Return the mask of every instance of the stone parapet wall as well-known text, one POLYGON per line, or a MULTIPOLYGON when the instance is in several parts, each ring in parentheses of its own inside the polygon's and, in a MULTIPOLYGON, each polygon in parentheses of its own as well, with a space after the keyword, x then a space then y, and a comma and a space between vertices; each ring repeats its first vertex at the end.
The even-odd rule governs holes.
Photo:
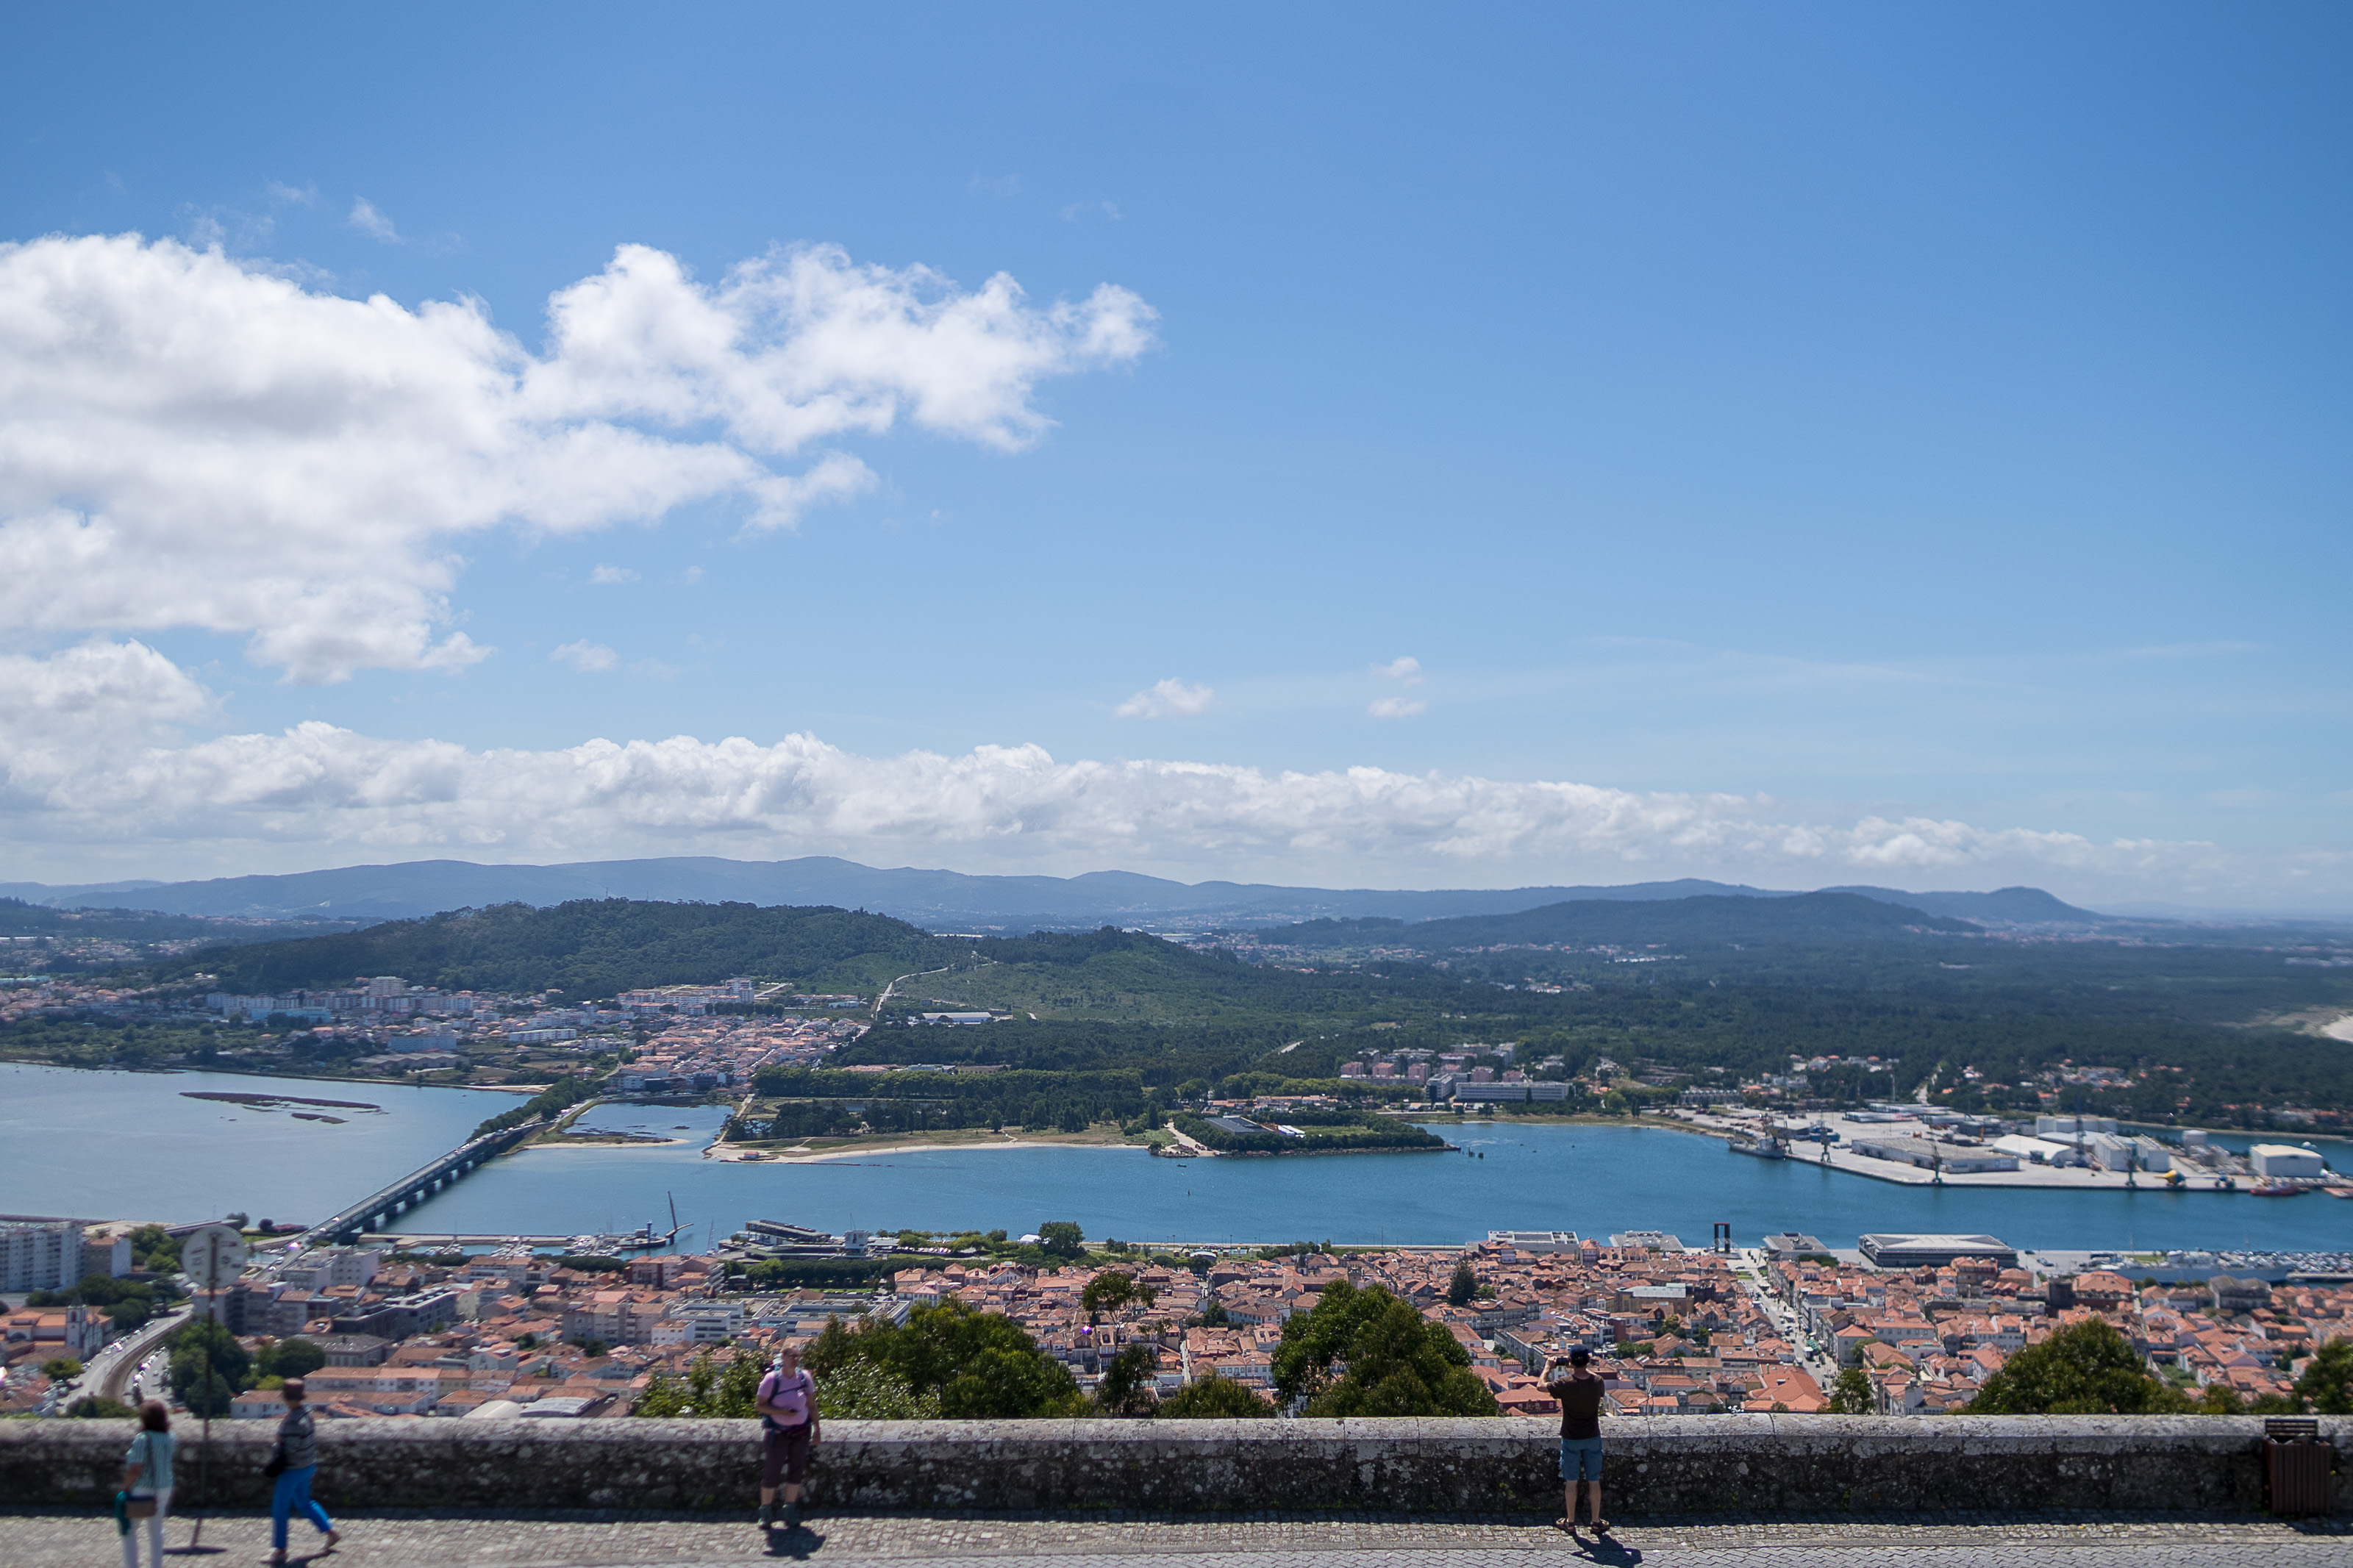
MULTIPOLYGON (((1559 1511, 1555 1437, 1547 1424, 1512 1418, 1268 1421, 836 1422, 828 1425, 809 1471, 809 1499, 819 1506, 856 1510, 1377 1510, 1493 1513, 1559 1511)), ((1607 1500, 1612 1515, 1767 1511, 2049 1510, 2259 1511, 2265 1504, 2258 1419, 2215 1417, 1847 1417, 1754 1415, 1605 1421, 1607 1500)), ((757 1424, 743 1420, 433 1419, 320 1424, 317 1493, 332 1509, 748 1510, 756 1499, 757 1424)), ((132 1423, 67 1419, 0 1423, 0 1505, 95 1505, 111 1497, 132 1423)), ((208 1466, 219 1507, 264 1505, 273 1424, 215 1422, 208 1466)), ((196 1423, 178 1422, 177 1506, 195 1506, 202 1492, 196 1423)), ((2341 1456, 2353 1449, 2353 1418, 2322 1418, 2341 1456)), ((2353 1513, 2353 1489, 2341 1459, 2332 1493, 2337 1514, 2353 1513)))

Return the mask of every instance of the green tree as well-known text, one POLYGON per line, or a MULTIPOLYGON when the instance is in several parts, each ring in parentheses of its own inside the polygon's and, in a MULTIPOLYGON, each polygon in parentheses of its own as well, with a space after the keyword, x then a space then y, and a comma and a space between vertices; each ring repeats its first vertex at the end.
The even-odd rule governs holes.
POLYGON ((83 1370, 82 1363, 73 1357, 57 1357, 42 1363, 41 1370, 43 1374, 54 1381, 69 1380, 79 1376, 83 1370))
POLYGON ((1254 1390, 1240 1383, 1212 1375, 1193 1382, 1158 1403, 1155 1416, 1165 1419, 1208 1419, 1271 1418, 1278 1413, 1274 1405, 1254 1390))
POLYGON ((1155 1384, 1158 1354, 1150 1347, 1132 1344, 1119 1352, 1105 1368, 1092 1402, 1096 1414, 1110 1416, 1148 1416, 1155 1414, 1159 1404, 1155 1384))
POLYGON ((2061 1331, 2041 1343, 2021 1349, 1983 1384, 1968 1409, 1974 1414, 2181 1414, 2190 1410, 2189 1399, 2150 1373, 2125 1337, 2105 1322, 2093 1318, 2061 1331))
POLYGON ((757 1415, 754 1403, 765 1366, 755 1355, 737 1352, 723 1369, 706 1351, 691 1363, 683 1386, 672 1379, 657 1377, 638 1404, 636 1414, 641 1416, 690 1416, 704 1418, 748 1418, 757 1415))
POLYGON ((1378 1288, 1359 1289, 1341 1279, 1326 1288, 1315 1310, 1289 1319, 1274 1359, 1275 1386, 1287 1396, 1309 1395, 1308 1413, 1313 1415, 1493 1415, 1500 1413, 1493 1394, 1470 1371, 1470 1354, 1444 1328, 1427 1320, 1409 1303, 1378 1288))
POLYGON ((257 1378, 303 1377, 327 1363, 325 1352, 312 1341, 298 1337, 290 1337, 264 1346, 255 1356, 252 1370, 257 1378))
POLYGON ((1069 1369, 1044 1352, 1022 1328, 1003 1315, 977 1312, 953 1298, 934 1306, 917 1308, 903 1327, 874 1322, 853 1331, 831 1322, 804 1355, 804 1363, 821 1382, 860 1362, 882 1368, 917 1400, 936 1401, 936 1415, 946 1419, 1018 1418, 1076 1413, 1085 1405, 1069 1369))
POLYGON ((183 1245, 182 1238, 173 1237, 159 1224, 137 1227, 130 1235, 134 1266, 153 1274, 164 1274, 177 1269, 183 1245))
POLYGON ((1132 1274, 1107 1270, 1092 1279, 1082 1292, 1082 1305, 1089 1314, 1091 1322, 1098 1321, 1103 1312, 1118 1310, 1134 1301, 1148 1308, 1156 1299, 1156 1293, 1149 1287, 1141 1285, 1132 1274))
POLYGON ((854 1361, 818 1380, 818 1410, 824 1417, 844 1419, 933 1419, 939 1415, 939 1399, 936 1391, 917 1392, 886 1367, 871 1362, 854 1361))
POLYGON ((233 1397, 251 1386, 251 1357, 224 1324, 209 1317, 192 1320, 173 1335, 169 1381, 174 1391, 191 1412, 197 1415, 227 1415, 233 1397))
POLYGON ((636 1416, 649 1418, 677 1418, 698 1415, 685 1388, 675 1379, 657 1374, 651 1381, 645 1394, 641 1395, 633 1412, 636 1416))
POLYGON ((1079 1226, 1071 1222, 1046 1222, 1039 1226, 1039 1247, 1048 1257, 1073 1262, 1084 1256, 1083 1233, 1079 1226))
POLYGON ((2320 1415, 2353 1415, 2353 1341, 2337 1337, 2325 1343, 2313 1354, 2294 1387, 2296 1394, 2320 1415))
POLYGON ((100 1395, 89 1395, 70 1403, 66 1411, 67 1416, 78 1418, 115 1419, 131 1417, 138 1414, 133 1408, 118 1401, 100 1395))
POLYGON ((1458 1259, 1450 1280, 1447 1294, 1448 1303, 1458 1308, 1468 1306, 1477 1296, 1478 1282, 1467 1258, 1458 1259))
POLYGON ((1830 1414, 1851 1415, 1871 1414, 1877 1409, 1876 1391, 1860 1366, 1844 1369, 1834 1382, 1825 1409, 1830 1414))

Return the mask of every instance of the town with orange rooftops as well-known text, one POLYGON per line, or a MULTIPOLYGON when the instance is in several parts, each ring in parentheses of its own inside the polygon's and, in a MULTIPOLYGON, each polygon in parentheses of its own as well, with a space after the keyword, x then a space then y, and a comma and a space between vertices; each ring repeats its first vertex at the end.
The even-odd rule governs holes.
MULTIPOLYGON (((332 1419, 628 1416, 664 1383, 675 1387, 815 1340, 835 1323, 855 1331, 944 1308, 1005 1320, 1084 1391, 1097 1388, 1124 1352, 1160 1397, 1216 1379, 1299 1408, 1276 1373, 1285 1336, 1338 1286, 1389 1292, 1442 1334, 1504 1415, 1556 1416, 1545 1370, 1582 1346, 1607 1384, 1605 1414, 1659 1417, 1721 1412, 1938 1414, 1963 1410, 2013 1353, 2095 1319, 2119 1333, 2152 1373, 2217 1412, 2291 1399, 2297 1363, 2331 1340, 2353 1338, 2353 1254, 2020 1255, 1989 1237, 1875 1236, 1840 1254, 1795 1233, 1737 1248, 1722 1231, 1705 1247, 1660 1233, 1498 1232, 1460 1247, 1087 1245, 1066 1225, 1035 1235, 825 1232, 761 1221, 710 1255, 590 1256, 518 1241, 470 1250, 393 1251, 393 1238, 260 1255, 234 1282, 209 1293, 172 1274, 165 1228, 0 1220, 9 1246, 75 1247, 84 1272, 118 1279, 146 1310, 216 1320, 252 1366, 304 1372, 319 1414, 332 1419), (792 1282, 831 1268, 863 1276, 861 1288, 792 1282)), ((4 1412, 54 1415, 123 1324, 101 1309, 36 1293, 5 1321, 4 1412)), ((227 1415, 274 1419, 284 1406, 263 1373, 236 1393, 227 1415)), ((130 1394, 163 1391, 161 1367, 118 1375, 130 1394)))

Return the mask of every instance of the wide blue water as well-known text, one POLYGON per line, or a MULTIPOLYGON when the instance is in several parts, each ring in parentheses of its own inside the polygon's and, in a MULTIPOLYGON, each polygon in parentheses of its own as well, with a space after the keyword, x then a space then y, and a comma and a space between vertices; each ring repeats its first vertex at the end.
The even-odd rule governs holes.
MULTIPOLYGON (((1654 1227, 1704 1244, 1715 1221, 1728 1222, 1743 1245, 1784 1228, 1808 1232, 1838 1247, 1870 1231, 1984 1231, 2025 1247, 2353 1247, 2353 1205, 2316 1195, 2278 1201, 2210 1193, 2118 1193, 1903 1187, 1792 1162, 1770 1163, 1731 1154, 1719 1140, 1653 1129, 1588 1126, 1446 1125, 1444 1133, 1472 1153, 1371 1154, 1282 1160, 1157 1160, 1132 1149, 1046 1148, 897 1153, 805 1164, 711 1163, 699 1152, 722 1119, 718 1110, 613 1106, 591 1113, 598 1125, 691 1140, 672 1145, 534 1150, 501 1161, 402 1217, 403 1230, 561 1232, 626 1227, 667 1216, 674 1199, 690 1248, 761 1217, 828 1228, 1005 1228, 1018 1235, 1051 1219, 1075 1220, 1091 1237, 1149 1241, 1463 1242, 1493 1228, 1561 1228, 1591 1235, 1654 1227)), ((2337 1164, 2353 1163, 2353 1149, 2336 1144, 2337 1164)))
MULTIPOLYGON (((1153 1241, 1463 1242, 1493 1228, 1565 1228, 1589 1235, 1655 1227, 1703 1244, 1719 1220, 1745 1245, 1771 1231, 1799 1229, 1840 1247, 1870 1231, 1986 1231, 2021 1247, 2353 1247, 2353 1204, 2314 1195, 2278 1201, 2200 1191, 2117 1193, 1902 1187, 1805 1164, 1743 1159, 1714 1139, 1640 1127, 1444 1124, 1444 1134, 1475 1153, 1350 1155, 1288 1160, 1168 1161, 1127 1149, 1036 1148, 871 1155, 811 1164, 720 1163, 701 1157, 725 1112, 717 1107, 615 1106, 591 1110, 582 1124, 675 1137, 671 1145, 536 1148, 493 1163, 397 1221, 404 1232, 571 1234, 668 1225, 673 1198, 690 1248, 763 1217, 839 1229, 1003 1227, 1019 1235, 1050 1219, 1076 1220, 1091 1237, 1153 1241)), ((0 1066, 0 1211, 193 1220, 239 1208, 257 1218, 313 1219, 456 1145, 480 1119, 515 1102, 488 1092, 196 1074, 148 1075, 0 1066), (180 1098, 194 1088, 373 1101, 385 1109, 332 1125, 180 1098)), ((2316 1139, 2338 1169, 2353 1168, 2353 1145, 2316 1139)))
POLYGON ((516 1096, 488 1091, 259 1077, 218 1072, 132 1073, 0 1063, 0 1212, 187 1223, 242 1211, 254 1220, 318 1218, 426 1163, 435 1152, 457 1146, 480 1121, 520 1103, 516 1096), (257 1093, 372 1103, 374 1111, 302 1105, 267 1110, 185 1098, 188 1091, 257 1093), (297 1118, 294 1110, 343 1117, 341 1124, 297 1118))

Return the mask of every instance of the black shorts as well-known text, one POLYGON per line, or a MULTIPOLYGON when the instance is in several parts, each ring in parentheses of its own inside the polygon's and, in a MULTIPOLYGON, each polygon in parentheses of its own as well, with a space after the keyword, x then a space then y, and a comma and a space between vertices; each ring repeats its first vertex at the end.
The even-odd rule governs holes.
POLYGON ((802 1483, 807 1468, 810 1448, 811 1426, 807 1422, 789 1427, 767 1427, 764 1429, 761 1485, 772 1489, 781 1481, 797 1486, 802 1483))

